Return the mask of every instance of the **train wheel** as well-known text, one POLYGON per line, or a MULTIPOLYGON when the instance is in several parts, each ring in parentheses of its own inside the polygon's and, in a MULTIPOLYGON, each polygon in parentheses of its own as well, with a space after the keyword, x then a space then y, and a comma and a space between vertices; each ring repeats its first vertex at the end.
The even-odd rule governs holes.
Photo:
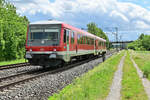
POLYGON ((45 69, 46 69, 46 65, 43 65, 42 68, 45 69))
POLYGON ((65 66, 65 62, 64 61, 60 61, 62 62, 57 66, 60 68, 61 68, 65 66))
POLYGON ((58 68, 61 68, 65 65, 62 64, 64 63, 60 64, 59 63, 58 68))

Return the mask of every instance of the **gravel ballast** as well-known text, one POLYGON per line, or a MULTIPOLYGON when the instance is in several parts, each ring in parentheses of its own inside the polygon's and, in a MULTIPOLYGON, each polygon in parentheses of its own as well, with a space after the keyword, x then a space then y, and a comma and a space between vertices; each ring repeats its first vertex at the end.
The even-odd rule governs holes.
POLYGON ((24 72, 27 72, 40 69, 41 68, 43 67, 37 66, 25 66, 23 67, 14 68, 10 69, 0 70, 0 78, 9 76, 17 74, 24 72))
POLYGON ((32 81, 26 83, 18 86, 16 86, 12 89, 8 91, 2 92, 0 92, 0 100, 18 100, 47 100, 49 96, 50 96, 54 93, 58 92, 67 85, 70 84, 73 80, 74 79, 79 76, 91 69, 95 68, 93 67, 95 66, 102 62, 102 58, 100 58, 95 60, 94 60, 76 67, 69 69, 65 71, 53 74, 50 74, 32 81))

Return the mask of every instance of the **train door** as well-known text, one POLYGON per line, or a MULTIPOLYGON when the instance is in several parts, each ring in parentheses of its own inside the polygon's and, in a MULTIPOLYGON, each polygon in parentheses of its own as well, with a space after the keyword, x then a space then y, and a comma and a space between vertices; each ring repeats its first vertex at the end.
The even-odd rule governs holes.
POLYGON ((68 61, 70 61, 70 56, 69 52, 70 50, 70 42, 69 44, 70 40, 69 42, 70 38, 70 34, 69 36, 70 32, 70 30, 67 29, 66 35, 67 45, 67 53, 66 51, 67 55, 66 53, 67 57, 66 55, 68 61))
POLYGON ((75 31, 75 43, 76 55, 78 52, 78 35, 75 31))
POLYGON ((96 39, 94 37, 94 53, 96 56, 96 39))
POLYGON ((95 52, 97 56, 98 52, 98 40, 95 39, 95 50, 97 52, 95 52))

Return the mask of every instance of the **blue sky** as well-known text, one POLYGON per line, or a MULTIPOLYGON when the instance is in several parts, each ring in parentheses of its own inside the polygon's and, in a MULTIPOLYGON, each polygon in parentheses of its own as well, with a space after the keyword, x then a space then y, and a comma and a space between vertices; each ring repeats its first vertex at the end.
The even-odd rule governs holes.
POLYGON ((19 14, 27 16, 30 21, 31 22, 43 20, 53 19, 65 22, 79 28, 86 28, 86 25, 90 22, 94 22, 107 33, 111 41, 114 41, 115 39, 114 35, 111 33, 115 31, 114 27, 118 27, 119 31, 118 31, 120 39, 121 40, 133 40, 137 39, 140 34, 141 33, 150 34, 150 1, 148 0, 8 0, 17 7, 17 11, 19 14))

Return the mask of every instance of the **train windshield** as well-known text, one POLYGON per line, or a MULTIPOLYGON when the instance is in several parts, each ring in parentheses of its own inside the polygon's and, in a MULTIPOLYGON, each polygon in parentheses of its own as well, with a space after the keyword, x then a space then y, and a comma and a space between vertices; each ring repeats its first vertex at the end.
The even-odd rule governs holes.
POLYGON ((29 27, 28 40, 28 45, 35 46, 55 46, 59 45, 60 35, 60 31, 61 27, 57 25, 52 25, 54 26, 50 25, 46 26, 40 25, 41 26, 37 25, 39 26, 31 26, 29 27))
POLYGON ((58 40, 58 37, 59 29, 31 29, 30 32, 31 37, 29 38, 32 40, 38 39, 47 40, 58 40))

